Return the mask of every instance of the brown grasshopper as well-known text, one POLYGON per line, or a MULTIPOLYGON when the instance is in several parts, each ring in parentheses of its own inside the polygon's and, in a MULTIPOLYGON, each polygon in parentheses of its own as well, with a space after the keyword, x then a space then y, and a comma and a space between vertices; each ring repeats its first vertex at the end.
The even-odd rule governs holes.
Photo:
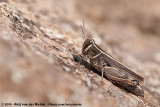
MULTIPOLYGON (((138 96, 144 97, 144 92, 142 87, 140 85, 143 81, 144 79, 140 76, 135 73, 131 70, 116 60, 111 56, 103 51, 98 45, 96 45, 95 41, 92 39, 86 39, 84 43, 83 42, 82 52, 82 56, 87 56, 92 67, 94 67, 97 71, 101 72, 102 76, 102 80, 104 74, 108 79, 117 84, 121 86, 129 91, 134 94, 138 96)), ((80 26, 85 37, 84 26, 84 21, 83 24, 83 28, 80 26)))

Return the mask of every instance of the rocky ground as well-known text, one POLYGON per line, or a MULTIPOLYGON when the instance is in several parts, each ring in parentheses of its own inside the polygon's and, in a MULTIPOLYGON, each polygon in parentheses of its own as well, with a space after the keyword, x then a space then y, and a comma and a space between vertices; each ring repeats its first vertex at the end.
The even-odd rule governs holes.
POLYGON ((160 2, 156 0, 148 1, 150 0, 136 0, 132 1, 124 0, 119 1, 113 0, 44 0, 1 0, 0 3, 0 99, 1 105, 11 103, 11 104, 18 103, 46 103, 61 104, 65 103, 70 104, 74 103, 84 107, 111 107, 158 107, 160 104, 160 47, 160 30, 159 32, 160 24, 160 16, 159 12, 160 8, 160 2), (93 38, 100 47, 115 58, 130 68, 138 74, 145 78, 142 86, 145 93, 144 98, 138 97, 116 86, 106 79, 105 78, 102 84, 100 75, 94 72, 89 70, 75 61, 72 54, 81 54, 82 45, 84 41, 84 37, 80 28, 83 18, 85 21, 85 32, 87 33, 87 37, 93 38))

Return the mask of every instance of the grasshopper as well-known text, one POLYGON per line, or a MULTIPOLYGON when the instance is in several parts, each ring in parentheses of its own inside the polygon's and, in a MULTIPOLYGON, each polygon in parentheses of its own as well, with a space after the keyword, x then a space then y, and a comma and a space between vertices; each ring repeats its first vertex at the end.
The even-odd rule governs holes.
MULTIPOLYGON (((127 67, 122 64, 115 59, 104 51, 97 45, 93 39, 86 39, 84 43, 83 42, 82 53, 81 57, 85 57, 89 58, 89 61, 92 67, 93 67, 98 71, 100 72, 102 77, 102 82, 103 80, 103 76, 106 76, 110 81, 115 83, 121 86, 129 91, 134 94, 138 96, 144 97, 144 93, 143 88, 139 85, 144 81, 143 77, 140 76, 135 73, 127 67)), ((85 37, 86 37, 84 30, 84 20, 83 23, 83 28, 80 26, 85 37)))

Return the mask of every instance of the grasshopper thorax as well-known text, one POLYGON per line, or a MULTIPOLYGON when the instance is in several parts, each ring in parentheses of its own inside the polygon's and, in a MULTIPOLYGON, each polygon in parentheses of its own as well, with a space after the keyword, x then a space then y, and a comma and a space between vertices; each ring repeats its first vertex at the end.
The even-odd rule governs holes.
POLYGON ((82 53, 83 55, 87 55, 90 49, 95 43, 93 39, 86 39, 86 40, 83 45, 82 49, 82 53))

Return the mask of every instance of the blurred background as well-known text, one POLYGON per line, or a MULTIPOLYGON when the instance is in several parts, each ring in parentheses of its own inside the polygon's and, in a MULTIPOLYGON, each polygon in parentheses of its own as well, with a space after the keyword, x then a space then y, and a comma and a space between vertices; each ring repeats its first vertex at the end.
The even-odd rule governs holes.
POLYGON ((2 103, 17 102, 33 102, 31 103, 40 102, 67 103, 78 103, 83 104, 80 106, 88 107, 92 106, 97 107, 108 105, 113 106, 150 106, 152 107, 160 105, 160 35, 160 1, 156 0, 135 0, 131 1, 125 0, 44 0, 0 0, 0 79, 0 100, 2 103), (115 86, 109 81, 105 80, 105 85, 100 83, 100 76, 87 70, 82 66, 76 66, 77 63, 73 60, 72 54, 75 53, 80 54, 83 42, 84 42, 84 37, 80 28, 79 25, 82 25, 84 19, 85 25, 85 31, 88 38, 93 38, 100 47, 119 61, 130 68, 135 72, 145 78, 143 86, 145 93, 145 98, 139 98, 115 86))

